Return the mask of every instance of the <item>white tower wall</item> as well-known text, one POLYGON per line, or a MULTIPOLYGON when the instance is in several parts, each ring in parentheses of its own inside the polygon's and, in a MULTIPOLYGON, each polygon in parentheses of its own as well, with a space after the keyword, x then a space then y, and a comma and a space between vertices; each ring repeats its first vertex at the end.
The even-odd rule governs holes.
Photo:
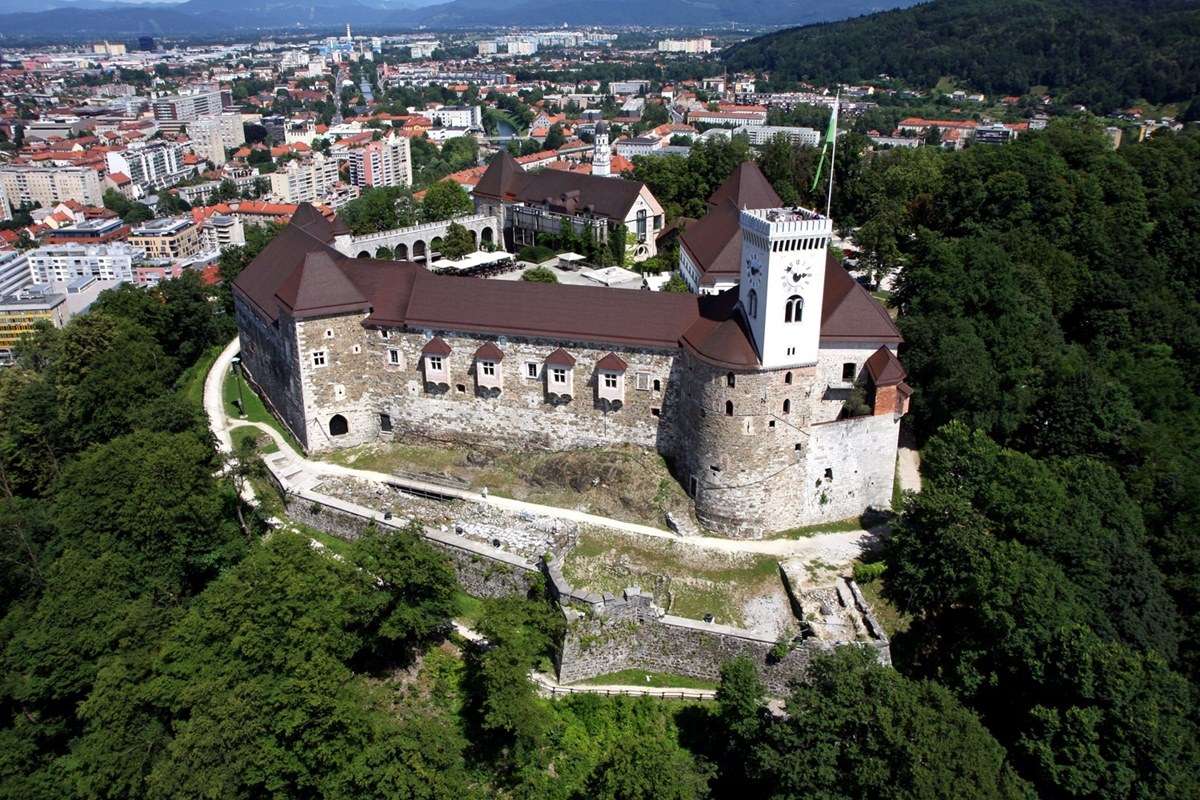
POLYGON ((762 366, 767 369, 814 365, 818 359, 826 253, 833 225, 827 217, 802 208, 742 210, 740 219, 743 236, 741 275, 739 295, 762 366))

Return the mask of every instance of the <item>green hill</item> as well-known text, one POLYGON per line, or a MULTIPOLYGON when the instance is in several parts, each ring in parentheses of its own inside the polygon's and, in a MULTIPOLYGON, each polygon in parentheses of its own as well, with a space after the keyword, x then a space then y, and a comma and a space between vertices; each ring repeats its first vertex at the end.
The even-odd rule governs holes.
POLYGON ((1200 93, 1200 3, 1196 0, 938 0, 906 9, 880 13, 841 22, 786 29, 732 46, 722 55, 730 69, 771 70, 774 83, 794 80, 859 82, 885 73, 919 87, 932 87, 944 76, 989 93, 1021 94, 1036 86, 1045 86, 1063 100, 1085 104, 1096 110, 1111 110, 1137 98, 1157 103, 1188 101, 1200 93))

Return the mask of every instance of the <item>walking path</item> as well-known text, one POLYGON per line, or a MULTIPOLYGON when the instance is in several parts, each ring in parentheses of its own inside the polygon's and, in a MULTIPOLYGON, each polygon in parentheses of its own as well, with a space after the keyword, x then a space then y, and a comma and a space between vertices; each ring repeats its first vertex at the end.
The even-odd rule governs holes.
POLYGON ((216 359, 205 382, 204 406, 221 450, 227 453, 232 451, 231 429, 252 426, 271 437, 280 451, 269 456, 274 471, 292 487, 310 491, 325 477, 333 476, 350 478, 385 484, 422 495, 436 495, 489 506, 509 512, 529 514, 574 522, 622 534, 670 540, 699 548, 733 554, 754 554, 790 558, 820 559, 828 563, 845 563, 857 556, 872 540, 873 534, 865 530, 814 535, 799 539, 776 539, 746 540, 699 536, 682 537, 668 530, 566 508, 542 505, 369 470, 364 470, 308 458, 291 447, 285 438, 270 425, 243 420, 230 420, 225 412, 221 385, 233 359, 239 350, 239 342, 235 338, 216 359))

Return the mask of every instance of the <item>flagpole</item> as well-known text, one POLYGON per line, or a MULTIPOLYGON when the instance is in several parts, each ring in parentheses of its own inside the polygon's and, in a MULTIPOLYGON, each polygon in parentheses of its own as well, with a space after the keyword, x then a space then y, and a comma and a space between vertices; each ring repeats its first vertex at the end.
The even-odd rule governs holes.
POLYGON ((832 195, 836 157, 837 135, 837 118, 840 101, 840 88, 839 88, 832 111, 833 120, 832 131, 833 137, 828 182, 826 218, 831 218, 831 211, 832 195))

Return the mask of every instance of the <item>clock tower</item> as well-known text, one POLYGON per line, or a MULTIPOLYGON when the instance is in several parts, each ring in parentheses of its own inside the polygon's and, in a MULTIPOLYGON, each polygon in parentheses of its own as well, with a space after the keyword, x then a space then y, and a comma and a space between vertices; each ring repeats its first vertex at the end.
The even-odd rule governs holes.
POLYGON ((740 212, 742 243, 739 300, 763 368, 771 369, 814 365, 818 357, 826 256, 832 229, 831 220, 821 214, 799 207, 745 210, 740 212))

